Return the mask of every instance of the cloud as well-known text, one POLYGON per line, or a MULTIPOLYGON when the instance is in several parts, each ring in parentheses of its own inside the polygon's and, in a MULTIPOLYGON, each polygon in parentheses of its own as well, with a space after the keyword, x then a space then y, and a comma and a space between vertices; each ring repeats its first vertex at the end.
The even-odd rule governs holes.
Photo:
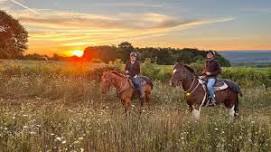
POLYGON ((15 0, 8 0, 15 4, 20 6, 31 12, 35 14, 39 14, 38 11, 35 10, 23 4, 22 3, 15 0))
POLYGON ((118 16, 112 17, 95 15, 80 13, 71 13, 54 11, 49 14, 36 16, 35 15, 23 14, 21 13, 17 15, 19 20, 27 25, 29 25, 47 28, 87 28, 97 28, 102 29, 106 28, 113 29, 143 29, 164 28, 168 28, 177 26, 182 24, 186 24, 195 21, 193 20, 183 20, 164 15, 154 13, 136 14, 122 14, 118 16))
POLYGON ((69 47, 86 46, 89 44, 110 44, 117 41, 145 39, 167 35, 173 32, 186 30, 209 24, 213 24, 232 21, 233 17, 220 18, 192 19, 188 19, 166 15, 159 13, 125 13, 114 15, 106 15, 72 12, 52 10, 39 10, 39 16, 27 10, 10 10, 9 12, 19 20, 27 29, 30 35, 30 44, 34 45, 38 44, 40 45, 44 40, 44 44, 50 46, 56 45, 64 47, 69 47))
POLYGON ((65 29, 69 30, 74 29, 98 29, 102 30, 107 29, 114 30, 119 29, 126 30, 124 29, 137 30, 151 30, 162 29, 160 30, 172 28, 174 29, 182 27, 203 25, 204 24, 208 24, 221 22, 225 22, 233 20, 235 18, 211 19, 182 19, 162 14, 155 13, 133 14, 122 14, 114 16, 103 16, 95 14, 78 13, 58 11, 43 11, 39 11, 41 12, 39 16, 34 15, 27 12, 19 12, 15 13, 18 19, 24 24, 29 26, 42 28, 49 29, 65 29))
POLYGON ((155 8, 160 8, 164 6, 161 4, 153 4, 141 2, 112 2, 110 3, 97 3, 93 5, 97 5, 105 6, 118 7, 140 7, 140 8, 144 7, 155 8))

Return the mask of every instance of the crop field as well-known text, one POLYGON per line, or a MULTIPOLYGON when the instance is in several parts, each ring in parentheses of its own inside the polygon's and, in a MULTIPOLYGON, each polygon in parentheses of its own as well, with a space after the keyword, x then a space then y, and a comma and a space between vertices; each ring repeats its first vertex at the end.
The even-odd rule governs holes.
POLYGON ((106 96, 100 93, 99 79, 102 72, 109 68, 122 68, 122 64, 117 62, 109 65, 98 63, 81 63, 33 61, 1 60, 0 65, 0 152, 26 152, 31 151, 35 152, 44 151, 75 151, 79 152, 88 151, 124 152, 153 151, 193 151, 197 152, 201 151, 262 152, 269 152, 271 148, 271 88, 270 84, 271 74, 271 68, 261 68, 239 67, 224 68, 222 77, 232 79, 240 84, 244 96, 240 98, 240 116, 234 122, 229 121, 228 112, 223 106, 202 108, 201 119, 197 122, 192 119, 185 101, 182 90, 168 86, 172 66, 160 66, 149 63, 143 63, 142 72, 154 80, 154 89, 151 98, 151 108, 144 107, 143 113, 139 116, 138 107, 138 102, 135 98, 132 103, 132 109, 131 114, 127 116, 123 114, 124 110, 113 89, 106 96))

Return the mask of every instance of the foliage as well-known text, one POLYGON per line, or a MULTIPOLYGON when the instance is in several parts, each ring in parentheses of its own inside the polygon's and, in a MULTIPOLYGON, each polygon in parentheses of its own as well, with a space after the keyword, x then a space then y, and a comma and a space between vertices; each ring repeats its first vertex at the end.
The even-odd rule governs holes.
POLYGON ((49 59, 50 58, 46 55, 42 55, 35 53, 33 54, 29 54, 25 55, 22 57, 21 58, 21 59, 28 60, 45 60, 45 61, 49 59))
POLYGON ((27 32, 21 24, 15 19, 14 18, 3 11, 0 10, 0 58, 17 58, 23 56, 24 51, 27 49, 27 44, 26 46, 28 35, 28 33, 27 32))

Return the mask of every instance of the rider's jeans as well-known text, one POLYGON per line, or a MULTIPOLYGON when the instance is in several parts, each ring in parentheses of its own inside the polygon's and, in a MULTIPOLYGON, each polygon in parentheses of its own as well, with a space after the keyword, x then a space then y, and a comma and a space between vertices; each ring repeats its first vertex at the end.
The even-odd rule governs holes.
POLYGON ((140 79, 139 77, 134 77, 133 76, 132 81, 135 86, 135 88, 139 90, 140 86, 140 82, 141 84, 140 79))
POLYGON ((137 77, 133 77, 132 80, 133 84, 134 84, 136 89, 139 91, 140 91, 140 96, 143 97, 144 97, 144 91, 141 84, 141 80, 140 77, 136 76, 137 77))
POLYGON ((209 92, 209 96, 211 97, 215 97, 215 91, 214 86, 216 82, 216 79, 214 78, 208 78, 207 87, 209 92))

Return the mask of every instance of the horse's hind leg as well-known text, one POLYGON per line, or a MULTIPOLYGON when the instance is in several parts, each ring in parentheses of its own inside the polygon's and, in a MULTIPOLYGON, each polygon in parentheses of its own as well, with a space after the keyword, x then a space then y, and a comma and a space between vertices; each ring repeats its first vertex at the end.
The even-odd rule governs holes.
POLYGON ((150 110, 150 99, 151 91, 151 87, 150 86, 146 88, 145 93, 145 102, 146 102, 148 106, 148 110, 150 110))
POLYGON ((229 110, 229 116, 232 118, 234 118, 235 114, 234 108, 235 110, 235 105, 233 105, 229 110))
POLYGON ((146 102, 148 107, 148 110, 150 110, 150 95, 148 94, 146 94, 145 99, 146 102))
POLYGON ((235 117, 237 117, 239 116, 239 98, 237 94, 235 105, 234 110, 235 113, 234 114, 235 117))
POLYGON ((140 103, 139 108, 139 112, 141 115, 142 111, 142 106, 143 108, 145 98, 140 97, 139 100, 140 103))

